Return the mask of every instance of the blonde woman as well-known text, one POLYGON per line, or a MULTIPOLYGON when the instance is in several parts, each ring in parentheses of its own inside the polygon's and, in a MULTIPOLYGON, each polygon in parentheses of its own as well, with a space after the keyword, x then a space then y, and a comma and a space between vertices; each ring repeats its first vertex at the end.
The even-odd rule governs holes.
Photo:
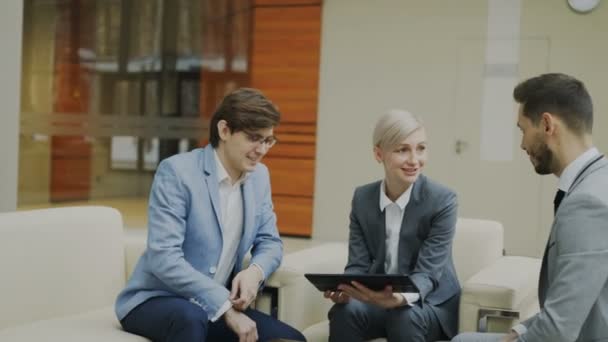
POLYGON ((428 150, 426 132, 420 120, 409 112, 396 110, 385 115, 378 120, 373 135, 373 148, 375 160, 383 166, 385 175, 383 179, 357 188, 353 196, 350 220, 349 255, 345 273, 352 274, 408 274, 420 291, 416 293, 393 293, 389 287, 381 291, 373 291, 355 282, 340 285, 339 291, 325 293, 335 304, 329 312, 330 324, 330 341, 361 341, 384 336, 390 341, 433 341, 453 337, 457 331, 459 295, 460 289, 452 259, 452 244, 457 216, 457 200, 454 192, 424 176, 422 172, 427 160, 428 150))

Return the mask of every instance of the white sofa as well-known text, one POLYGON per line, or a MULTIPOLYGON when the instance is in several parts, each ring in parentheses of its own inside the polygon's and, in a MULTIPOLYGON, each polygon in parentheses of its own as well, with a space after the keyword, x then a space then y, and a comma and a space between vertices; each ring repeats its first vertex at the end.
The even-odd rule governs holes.
POLYGON ((127 272, 126 251, 131 241, 135 250, 141 242, 125 240, 121 215, 115 209, 100 207, 73 207, 57 209, 47 209, 0 214, 0 269, 3 275, 0 284, 0 341, 148 341, 140 337, 123 332, 113 313, 113 302, 124 285, 127 272))
MULTIPOLYGON (((540 268, 540 260, 535 258, 512 256, 503 256, 503 228, 500 223, 493 221, 462 218, 458 220, 453 249, 453 256, 462 291, 459 318, 459 332, 470 331, 505 331, 519 320, 526 318, 538 311, 537 300, 537 281, 540 268)), ((347 243, 329 243, 287 255, 282 262, 281 271, 299 274, 300 279, 291 278, 289 282, 284 282, 279 290, 278 311, 280 318, 303 330, 309 342, 327 341, 328 331, 327 313, 332 304, 302 277, 304 273, 341 273, 347 261, 347 243)))
MULTIPOLYGON (((139 257, 145 248, 145 234, 125 234, 120 213, 114 209, 103 207, 72 207, 5 213, 0 213, 0 271, 2 275, 0 282, 0 341, 15 342, 50 341, 72 342, 149 341, 123 331, 113 312, 114 301, 119 291, 124 287, 127 275, 131 273, 139 257)), ((291 278, 297 278, 296 274, 287 271, 275 273, 267 282, 270 287, 269 293, 275 294, 274 299, 269 295, 261 295, 257 305, 269 311, 283 280, 289 282, 291 278)))
MULTIPOLYGON (((120 212, 107 207, 71 207, 6 213, 0 213, 0 317, 0 341, 28 342, 41 340, 55 342, 148 341, 143 338, 123 332, 113 313, 114 301, 145 247, 145 234, 124 234, 120 212)), ((478 330, 479 315, 518 316, 523 319, 536 311, 536 285, 540 264, 538 259, 518 257, 503 257, 502 225, 489 221, 461 219, 458 223, 454 252, 457 271, 463 287, 463 292, 460 309, 460 331, 478 330)), ((297 328, 305 331, 310 341, 327 340, 326 314, 331 304, 302 276, 306 272, 342 272, 347 254, 346 243, 328 243, 284 256, 282 267, 268 279, 266 288, 256 302, 257 308, 274 315, 297 328)), ((503 330, 516 320, 490 320, 490 331, 494 322, 502 323, 496 330, 503 330)))

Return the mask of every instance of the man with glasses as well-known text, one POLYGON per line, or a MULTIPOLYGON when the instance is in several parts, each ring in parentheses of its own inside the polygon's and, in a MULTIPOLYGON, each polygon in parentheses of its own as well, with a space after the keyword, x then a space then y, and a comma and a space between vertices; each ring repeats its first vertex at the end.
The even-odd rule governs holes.
POLYGON ((263 341, 280 338, 303 341, 304 337, 296 330, 262 313, 249 308, 264 281, 279 266, 282 256, 282 243, 277 232, 276 219, 272 204, 268 169, 259 161, 277 141, 272 132, 280 120, 280 114, 274 105, 257 90, 244 88, 234 91, 225 97, 212 117, 210 125, 210 144, 204 148, 173 156, 161 162, 156 173, 150 194, 148 216, 148 244, 124 290, 119 295, 116 304, 116 315, 126 331, 157 341, 263 341), (244 256, 250 249, 252 256, 249 267, 242 269, 244 256))

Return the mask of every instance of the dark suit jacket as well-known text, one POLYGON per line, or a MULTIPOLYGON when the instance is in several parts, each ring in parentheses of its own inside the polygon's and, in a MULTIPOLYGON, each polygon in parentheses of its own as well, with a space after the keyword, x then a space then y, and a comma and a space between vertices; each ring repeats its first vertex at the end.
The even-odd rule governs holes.
MULTIPOLYGON (((457 217, 457 199, 454 192, 420 174, 413 186, 410 200, 405 209, 400 235, 398 254, 398 273, 409 275, 420 291, 421 298, 417 305, 426 305, 430 304, 439 319, 445 334, 451 338, 457 331, 460 287, 452 259, 452 245, 457 217)), ((357 188, 354 194, 350 219, 349 255, 345 273, 384 273, 385 249, 385 212, 379 210, 381 180, 357 188)))

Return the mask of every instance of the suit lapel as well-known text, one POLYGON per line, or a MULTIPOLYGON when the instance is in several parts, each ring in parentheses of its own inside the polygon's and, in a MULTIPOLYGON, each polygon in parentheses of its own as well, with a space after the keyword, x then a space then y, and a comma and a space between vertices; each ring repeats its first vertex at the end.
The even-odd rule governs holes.
POLYGON ((215 159, 214 150, 210 144, 203 151, 203 159, 204 157, 203 168, 205 176, 204 177, 211 201, 216 220, 220 229, 220 235, 223 231, 223 226, 221 218, 220 202, 219 197, 219 186, 217 178, 217 168, 215 159))
MULTIPOLYGON (((538 289, 538 296, 540 307, 543 308, 546 296, 549 285, 548 272, 549 274, 549 251, 553 244, 555 243, 553 237, 555 226, 555 220, 552 225, 543 256, 541 266, 538 289)), ((572 184, 566 193, 566 197, 582 182, 585 176, 606 165, 607 163, 602 155, 594 158, 584 165, 580 172, 576 176, 572 184)))
POLYGON ((566 196, 570 193, 581 183, 585 176, 606 165, 606 161, 603 155, 594 158, 585 165, 577 175, 574 180, 572 184, 568 190, 566 196))
MULTIPOLYGON (((413 185, 411 196, 409 201, 404 210, 403 218, 400 229, 397 261, 402 260, 402 252, 408 245, 408 239, 415 238, 417 231, 419 222, 421 222, 421 216, 423 215, 423 211, 421 210, 423 193, 423 189, 425 182, 425 177, 421 174, 413 185)), ((410 270, 403 270, 399 268, 400 273, 407 272, 410 270)))
MULTIPOLYGON (((239 247, 239 251, 238 255, 240 259, 247 251, 245 247, 249 246, 249 237, 253 234, 255 215, 255 205, 253 187, 250 177, 246 179, 241 187, 242 191, 243 203, 243 233, 239 247)), ((237 262, 241 262, 238 259, 237 262)))
POLYGON ((376 248, 376 257, 372 264, 370 273, 384 273, 384 266, 386 250, 385 242, 386 238, 385 215, 385 211, 380 211, 380 192, 381 182, 377 182, 377 186, 373 186, 373 193, 370 197, 371 201, 369 204, 369 208, 373 208, 373 210, 369 210, 367 218, 368 222, 365 226, 372 227, 374 230, 366 232, 376 248))
POLYGON ((420 175, 416 182, 411 186, 413 186, 412 191, 409 202, 406 206, 404 211, 404 215, 401 227, 401 232, 408 229, 413 229, 417 228, 416 224, 419 220, 421 215, 421 211, 419 209, 421 203, 422 195, 422 189, 425 183, 425 179, 423 175, 420 175))

